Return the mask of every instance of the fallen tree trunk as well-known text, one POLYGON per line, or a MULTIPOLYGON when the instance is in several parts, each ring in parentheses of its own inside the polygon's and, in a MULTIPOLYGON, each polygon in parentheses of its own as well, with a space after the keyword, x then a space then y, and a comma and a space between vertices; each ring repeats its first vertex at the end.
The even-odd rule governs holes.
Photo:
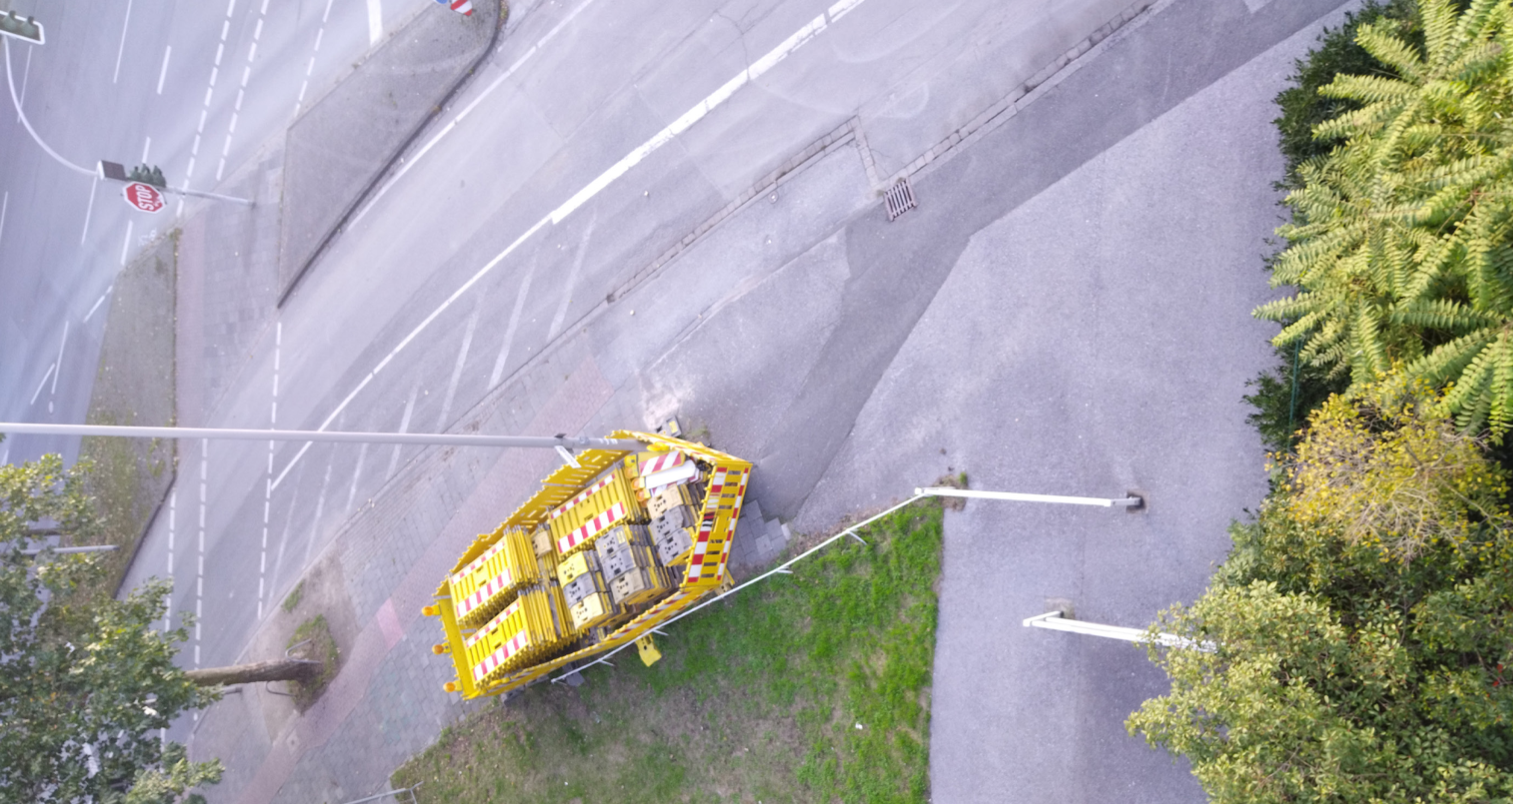
POLYGON ((291 658, 273 660, 222 667, 191 670, 185 674, 198 686, 230 685, 270 681, 306 681, 317 675, 323 666, 319 661, 291 658))

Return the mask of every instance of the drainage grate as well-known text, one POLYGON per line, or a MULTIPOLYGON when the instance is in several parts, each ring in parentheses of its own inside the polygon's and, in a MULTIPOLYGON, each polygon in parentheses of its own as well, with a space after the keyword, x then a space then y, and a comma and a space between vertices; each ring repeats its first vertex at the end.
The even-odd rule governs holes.
POLYGON ((907 211, 916 208, 917 204, 910 184, 907 178, 900 178, 885 194, 885 203, 890 222, 894 220, 907 211))

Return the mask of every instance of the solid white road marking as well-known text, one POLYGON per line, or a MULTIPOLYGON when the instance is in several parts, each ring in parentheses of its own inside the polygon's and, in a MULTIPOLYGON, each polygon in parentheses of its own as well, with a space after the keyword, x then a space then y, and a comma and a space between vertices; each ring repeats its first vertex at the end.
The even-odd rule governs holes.
MULTIPOLYGON (((424 319, 364 377, 317 429, 324 430, 346 407, 350 402, 386 365, 462 295, 489 273, 522 243, 548 224, 557 225, 619 177, 730 98, 740 87, 762 75, 813 39, 829 25, 826 13, 822 13, 707 97, 599 176, 534 225, 493 258, 465 282, 424 319)), ((275 483, 275 488, 311 446, 308 441, 282 471, 275 483)), ((831 7, 844 15, 867 0, 842 0, 831 7)))
POLYGON ((131 243, 133 225, 134 221, 128 221, 128 225, 121 255, 120 263, 123 268, 126 264, 129 247, 131 243))
POLYGON ((370 41, 370 45, 376 45, 382 37, 383 31, 381 17, 381 0, 367 0, 368 20, 368 29, 370 41))
POLYGON ((98 183, 98 175, 92 181, 90 195, 86 210, 86 216, 80 242, 82 246, 86 242, 88 229, 92 214, 92 208, 98 183))
POLYGON ((69 329, 69 322, 65 319, 64 327, 59 349, 57 360, 54 365, 58 368, 53 374, 52 385, 49 395, 55 395, 58 378, 61 373, 61 365, 68 337, 69 329))
POLYGON ((115 68, 112 83, 114 84, 118 82, 120 68, 129 26, 129 21, 132 5, 132 0, 127 0, 126 9, 115 68))
POLYGON ((145 140, 142 158, 141 160, 143 164, 147 164, 150 152, 151 138, 146 136, 145 140))
POLYGON ((303 562, 300 567, 301 571, 308 568, 313 552, 313 548, 320 535, 320 525, 334 462, 334 455, 328 462, 324 475, 322 485, 317 500, 317 504, 312 521, 310 535, 307 541, 307 547, 303 562))
POLYGON ((378 200, 444 137, 448 134, 487 97, 526 63, 552 38, 583 11, 593 4, 596 0, 588 0, 573 11, 533 45, 502 74, 492 82, 451 121, 414 155, 405 162, 397 173, 379 189, 353 220, 353 225, 361 220, 378 200))
POLYGON ((461 347, 454 365, 454 369, 445 394, 438 428, 438 432, 445 432, 449 419, 450 412, 465 364, 475 329, 482 310, 482 303, 485 296, 481 292, 475 304, 474 312, 467 322, 461 347))
POLYGON ((96 311, 103 303, 113 289, 113 283, 106 290, 97 300, 83 319, 83 323, 87 323, 96 311))
MULTIPOLYGON (((400 434, 407 432, 419 388, 418 384, 413 387, 404 411, 399 429, 400 434)), ((401 450, 401 445, 396 444, 394 448, 389 466, 385 475, 385 481, 392 478, 397 468, 401 450)))
MULTIPOLYGON (((28 45, 27 52, 27 56, 23 72, 23 77, 19 99, 17 106, 23 108, 29 79, 29 69, 32 53, 36 49, 28 45)), ((18 122, 22 117, 22 110, 18 108, 18 122)))
POLYGON ((48 381, 58 364, 55 363, 50 365, 47 371, 42 379, 29 404, 34 406, 43 388, 47 387, 48 381))
POLYGON ((162 94, 167 71, 171 55, 171 45, 165 47, 165 52, 160 70, 160 76, 157 83, 156 94, 162 94))
POLYGON ((506 330, 502 345, 491 374, 488 387, 491 389, 497 386, 503 374, 517 328, 535 271, 540 260, 533 259, 520 287, 506 330))
POLYGON ((3 241, 3 233, 5 217, 8 207, 8 191, 6 191, 0 201, 0 241, 3 241))
POLYGON ((359 453, 356 464, 343 516, 345 517, 350 514, 358 488, 369 444, 365 442, 360 447, 359 453))
POLYGON ((570 270, 562 288, 562 297, 548 330, 547 341, 556 337, 563 323, 586 254, 586 249, 596 223, 596 216, 593 216, 581 239, 570 270))

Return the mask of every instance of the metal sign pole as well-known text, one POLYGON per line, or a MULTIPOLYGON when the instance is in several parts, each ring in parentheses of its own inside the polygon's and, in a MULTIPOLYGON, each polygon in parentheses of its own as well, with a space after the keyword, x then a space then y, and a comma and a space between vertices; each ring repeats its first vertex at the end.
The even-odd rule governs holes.
POLYGON ((0 422, 0 433, 49 435, 271 441, 506 447, 562 449, 573 450, 596 448, 629 451, 640 450, 645 446, 637 440, 582 437, 570 437, 563 434, 547 437, 468 434, 391 433, 369 432, 273 430, 214 428, 115 426, 0 422))

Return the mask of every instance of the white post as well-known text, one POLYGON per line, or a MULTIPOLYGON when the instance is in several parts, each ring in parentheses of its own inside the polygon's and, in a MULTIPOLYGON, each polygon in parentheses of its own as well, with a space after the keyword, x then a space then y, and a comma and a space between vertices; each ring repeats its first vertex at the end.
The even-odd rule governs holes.
MULTIPOLYGON (((1024 627, 1035 627, 1113 639, 1135 643, 1144 643, 1152 641, 1147 630, 1087 622, 1065 618, 1062 611, 1057 610, 1023 620, 1024 627)), ((1169 633, 1158 633, 1154 640, 1158 645, 1185 649, 1189 648, 1211 653, 1217 650, 1216 644, 1210 641, 1198 642, 1169 633)))
POLYGON ((1138 508, 1143 506, 1144 500, 1136 495, 1115 499, 1084 497, 960 489, 947 487, 916 488, 916 495, 940 496, 1022 502, 1080 505, 1102 507, 1113 507, 1138 508))

